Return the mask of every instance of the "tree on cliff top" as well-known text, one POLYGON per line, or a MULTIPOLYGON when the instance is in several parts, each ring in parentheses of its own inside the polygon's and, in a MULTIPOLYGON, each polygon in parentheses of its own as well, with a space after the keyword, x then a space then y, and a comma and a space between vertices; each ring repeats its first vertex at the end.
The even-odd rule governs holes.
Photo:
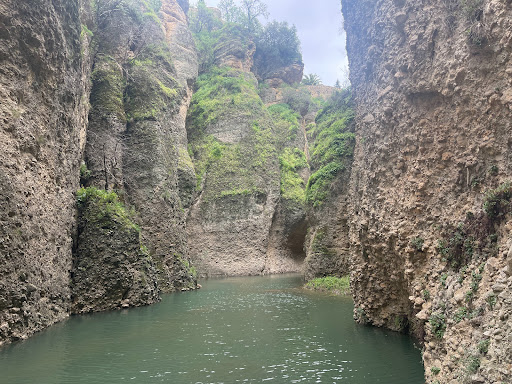
POLYGON ((297 30, 295 26, 289 26, 287 22, 281 22, 273 21, 265 26, 262 32, 256 38, 256 51, 254 59, 254 65, 259 77, 264 78, 279 69, 298 63, 302 63, 302 56, 300 48, 300 41, 297 35, 297 30))
POLYGON ((198 34, 202 32, 210 32, 219 26, 220 22, 215 16, 212 10, 208 8, 204 0, 199 0, 197 6, 196 10, 190 16, 190 24, 192 31, 198 34))
POLYGON ((219 8, 221 11, 223 19, 227 22, 239 24, 245 28, 252 34, 262 27, 258 19, 260 16, 268 19, 268 15, 267 5, 260 0, 242 0, 240 6, 237 6, 233 0, 222 0, 219 4, 219 8))
POLYGON ((321 85, 322 83, 322 82, 320 78, 317 74, 310 73, 309 75, 304 75, 302 82, 303 85, 321 85))
POLYGON ((224 21, 228 22, 229 23, 237 23, 241 18, 242 17, 240 8, 236 6, 234 0, 221 0, 218 7, 220 10, 224 21))
POLYGON ((260 0, 242 0, 242 9, 244 12, 244 16, 247 27, 250 32, 254 32, 259 23, 257 18, 261 16, 266 19, 269 15, 267 8, 267 5, 260 0))
POLYGON ((216 18, 213 11, 206 6, 205 0, 199 0, 196 9, 190 13, 191 26, 201 58, 201 72, 206 72, 215 62, 215 50, 217 46, 227 33, 236 33, 243 42, 252 41, 256 44, 253 70, 259 79, 263 80, 278 70, 297 63, 302 64, 302 56, 296 26, 290 26, 285 22, 274 21, 263 27, 257 18, 261 16, 268 17, 267 6, 260 0, 241 0, 241 5, 237 5, 234 0, 222 0, 219 5, 224 23, 216 18))

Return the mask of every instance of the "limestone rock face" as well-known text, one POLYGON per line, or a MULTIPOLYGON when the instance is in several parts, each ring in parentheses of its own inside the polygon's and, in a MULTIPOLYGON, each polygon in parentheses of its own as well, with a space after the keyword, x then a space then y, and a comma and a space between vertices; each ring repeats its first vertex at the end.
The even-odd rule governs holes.
POLYGON ((81 48, 89 43, 86 36, 81 37, 81 23, 87 24, 87 17, 84 13, 81 18, 79 1, 28 2, 7 0, 0 2, 0 124, 0 343, 24 338, 68 316, 70 299, 69 272, 71 268, 73 237, 75 225, 75 192, 78 187, 78 177, 88 106, 89 59, 86 48, 82 55, 81 48))
POLYGON ((81 195, 78 230, 78 248, 76 252, 79 256, 74 259, 72 278, 72 312, 78 314, 138 306, 151 304, 159 301, 159 289, 157 285, 157 270, 151 256, 140 240, 140 229, 130 219, 129 215, 124 208, 114 206, 119 203, 116 199, 110 200, 100 196, 87 196, 87 191, 81 195))
MULTIPOLYGON (((188 153, 185 125, 186 113, 191 94, 190 85, 197 75, 197 55, 184 11, 176 1, 162 1, 161 9, 153 9, 143 2, 125 6, 133 7, 131 12, 114 12, 114 17, 106 16, 97 20, 98 51, 95 58, 91 99, 92 108, 88 130, 85 162, 91 173, 87 184, 104 189, 122 191, 123 200, 138 211, 142 231, 141 236, 156 264, 159 288, 164 291, 171 291, 181 287, 195 285, 195 277, 187 274, 182 276, 181 271, 187 264, 187 245, 185 231, 185 210, 190 204, 195 178, 194 170, 188 153), (133 39, 133 34, 140 35, 140 39, 133 39)), ((99 7, 109 8, 110 2, 99 2, 99 7)), ((105 11, 98 14, 111 15, 105 11)))
POLYGON ((190 87, 197 74, 197 57, 185 14, 189 1, 165 0, 159 10, 150 2, 124 2, 111 10, 112 2, 97 1, 98 12, 93 12, 89 1, 24 2, 5 0, 0 3, 0 116, 3 122, 0 128, 0 344, 24 338, 66 317, 73 311, 78 313, 153 303, 158 299, 158 292, 195 287, 196 276, 188 261, 185 230, 186 209, 190 205, 195 184, 195 173, 188 153, 185 125, 186 112, 191 93, 190 87), (118 191, 124 203, 138 212, 134 220, 142 226, 142 236, 136 229, 123 226, 95 227, 82 220, 77 234, 77 214, 76 195, 80 178, 83 184, 101 189, 118 191), (89 169, 81 168, 83 158, 89 169))
POLYGON ((498 0, 472 2, 474 9, 463 2, 371 1, 346 0, 343 4, 352 82, 357 110, 357 142, 351 182, 351 212, 350 225, 352 284, 355 302, 355 317, 362 321, 395 329, 409 330, 425 340, 424 359, 428 381, 451 382, 510 382, 512 375, 512 365, 507 327, 510 302, 506 292, 510 287, 509 255, 510 239, 510 215, 503 214, 498 222, 482 211, 486 191, 496 188, 512 176, 511 64, 512 18, 510 3, 498 0), (480 342, 489 343, 489 351, 478 347, 480 342), (435 377, 430 367, 440 368, 441 372, 435 377))
POLYGON ((304 64, 300 63, 296 63, 286 67, 281 68, 274 72, 269 74, 266 76, 267 80, 266 81, 271 84, 272 87, 277 88, 280 84, 285 83, 291 85, 300 83, 302 81, 304 68, 304 64))
POLYGON ((252 41, 240 38, 240 36, 234 35, 222 40, 215 48, 215 54, 216 58, 215 61, 217 66, 226 66, 246 72, 250 72, 253 65, 253 58, 256 48, 255 44, 252 41))
POLYGON ((305 279, 308 280, 318 277, 337 275, 339 277, 349 275, 350 250, 349 227, 350 213, 350 201, 348 183, 346 182, 350 177, 350 168, 337 176, 332 186, 332 195, 325 202, 320 209, 314 210, 310 209, 308 213, 308 235, 304 244, 306 256, 303 268, 305 279))
MULTIPOLYGON (((199 194, 189 213, 187 228, 190 251, 193 260, 202 275, 252 275, 261 274, 265 268, 269 233, 279 196, 279 168, 275 145, 272 139, 272 122, 265 112, 256 92, 255 79, 252 74, 225 67, 221 76, 223 82, 234 78, 245 88, 241 93, 236 92, 234 97, 244 96, 243 104, 231 106, 220 101, 220 117, 204 128, 191 116, 188 128, 198 172, 201 178, 199 194)), ((192 112, 196 107, 196 100, 192 100, 192 112)))
MULTIPOLYGON (((250 71, 253 63, 254 45, 241 31, 237 33, 223 33, 216 44, 214 61, 220 68, 211 68, 199 78, 192 101, 187 124, 188 135, 198 177, 196 200, 190 210, 187 221, 187 229, 191 256, 201 275, 254 275, 268 273, 299 272, 304 257, 302 247, 305 234, 305 212, 302 206, 295 207, 289 206, 281 199, 279 153, 281 143, 279 136, 288 135, 290 123, 278 129, 258 93, 258 82, 254 74, 250 71)), ((304 125, 298 125, 293 144, 302 150, 306 147, 304 125)))

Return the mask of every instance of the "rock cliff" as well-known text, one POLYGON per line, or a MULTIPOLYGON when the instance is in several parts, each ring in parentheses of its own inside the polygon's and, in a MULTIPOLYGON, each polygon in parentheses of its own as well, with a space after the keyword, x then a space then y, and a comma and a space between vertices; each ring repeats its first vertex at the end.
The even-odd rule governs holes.
POLYGON ((89 58, 86 50, 82 52, 87 36, 82 33, 87 20, 81 16, 79 1, 25 2, 7 0, 0 3, 0 114, 2 123, 0 130, 0 341, 21 339, 68 316, 70 308, 69 273, 72 261, 73 234, 75 230, 75 192, 78 188, 78 178, 88 107, 89 58))
POLYGON ((1 94, 0 217, 0 343, 24 338, 71 314, 152 303, 158 300, 159 291, 195 288, 196 275, 188 260, 185 227, 185 219, 195 184, 195 174, 187 149, 185 122, 191 91, 190 87, 197 74, 197 56, 185 14, 189 2, 169 0, 158 2, 62 1, 26 3, 6 0, 0 3, 0 90, 1 94), (80 184, 89 187, 76 194, 80 184))
MULTIPOLYGON (((276 98, 265 97, 271 86, 260 87, 252 70, 255 45, 248 33, 239 26, 227 24, 212 32, 216 42, 200 55, 204 74, 199 77, 191 105, 187 124, 189 141, 198 176, 196 200, 189 213, 187 228, 191 255, 200 272, 205 275, 249 275, 300 271, 304 257, 303 245, 306 228, 305 219, 304 192, 308 174, 305 153, 307 147, 303 118, 287 104, 278 104, 276 98), (286 186, 285 173, 291 183, 286 186), (284 161, 289 168, 283 170, 284 161)), ((280 85, 291 79, 301 78, 302 66, 297 65, 290 69, 285 68, 271 75, 280 85)))
POLYGON ((425 341, 423 357, 428 381, 432 383, 503 383, 512 381, 511 338, 512 239, 510 235, 511 218, 509 209, 511 168, 511 121, 512 86, 511 69, 512 10, 509 2, 500 0, 451 1, 445 0, 418 1, 398 0, 368 1, 345 0, 343 4, 352 82, 356 107, 356 145, 350 185, 350 225, 351 281, 355 302, 355 316, 360 321, 399 330, 408 330, 425 341))
MULTIPOLYGON (((197 76, 197 59, 184 12, 175 1, 168 1, 153 7, 140 2, 126 3, 112 10, 110 2, 99 2, 97 26, 98 50, 95 54, 90 121, 87 133, 85 164, 91 174, 85 185, 119 192, 126 203, 137 211, 142 229, 141 236, 157 266, 159 288, 165 291, 194 285, 194 276, 181 273, 188 262, 185 232, 185 209, 189 204, 187 191, 194 175, 186 148, 185 116, 190 96, 189 83, 197 76)), ((95 241, 87 241, 93 247, 95 241)))

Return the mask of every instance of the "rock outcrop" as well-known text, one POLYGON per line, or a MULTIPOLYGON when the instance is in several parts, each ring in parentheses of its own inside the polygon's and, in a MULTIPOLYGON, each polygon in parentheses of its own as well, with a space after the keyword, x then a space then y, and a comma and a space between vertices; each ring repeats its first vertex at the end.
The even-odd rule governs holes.
POLYGON ((399 330, 408 330, 426 341, 423 356, 428 381, 432 383, 499 383, 512 381, 510 326, 512 276, 511 259, 510 213, 506 207, 510 199, 505 182, 512 176, 511 105, 512 86, 511 69, 512 13, 509 2, 498 0, 472 1, 363 1, 345 0, 343 4, 352 82, 355 96, 357 141, 351 180, 350 205, 351 283, 355 301, 355 316, 360 321, 399 330))
POLYGON ((304 272, 306 280, 318 277, 333 275, 340 277, 349 275, 350 244, 349 235, 350 205, 349 183, 346 181, 350 179, 355 140, 354 133, 352 96, 349 90, 339 91, 333 87, 319 86, 307 86, 309 92, 320 89, 325 94, 331 94, 321 111, 314 108, 312 114, 308 113, 306 120, 312 120, 309 124, 308 135, 311 176, 308 181, 307 195, 308 211, 308 233, 304 246, 306 253, 304 272))
POLYGON ((79 209, 78 232, 78 245, 74 262, 72 276, 72 312, 77 314, 152 304, 159 301, 159 289, 157 283, 157 270, 147 249, 140 241, 140 229, 132 220, 132 216, 120 202, 114 192, 101 191, 91 188, 80 190, 78 194, 79 209))
POLYGON ((197 166, 199 195, 190 212, 187 226, 191 255, 200 272, 209 275, 259 275, 264 270, 269 232, 276 205, 279 199, 279 167, 276 148, 272 134, 272 120, 265 111, 257 92, 257 81, 251 73, 223 66, 198 82, 199 87, 193 98, 189 116, 189 137, 197 166))
POLYGON ((82 48, 88 44, 87 34, 83 33, 87 20, 87 4, 82 4, 84 14, 80 14, 79 1, 25 2, 6 0, 0 3, 0 181, 0 342, 22 339, 68 316, 70 307, 69 273, 72 265, 73 234, 75 230, 75 192, 78 187, 78 178, 88 106, 89 56, 82 48))

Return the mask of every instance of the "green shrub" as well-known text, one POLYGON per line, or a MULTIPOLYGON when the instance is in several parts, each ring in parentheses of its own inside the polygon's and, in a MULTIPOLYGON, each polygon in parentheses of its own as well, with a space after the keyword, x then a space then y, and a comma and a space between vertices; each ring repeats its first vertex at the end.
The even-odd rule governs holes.
POLYGON ((440 373, 441 369, 438 367, 431 367, 431 373, 435 375, 437 375, 440 373))
POLYGON ((309 111, 312 103, 312 99, 310 91, 304 87, 292 87, 286 86, 283 92, 283 98, 284 102, 290 106, 294 111, 298 112, 301 116, 305 116, 309 111))
POLYGON ((490 343, 490 341, 489 339, 485 339, 480 341, 477 346, 478 351, 482 354, 487 354, 490 343))
POLYGON ((350 291, 350 281, 349 276, 340 277, 330 276, 319 278, 312 279, 306 283, 305 288, 313 290, 317 290, 330 292, 338 294, 348 294, 350 291))
POLYGON ((276 104, 268 107, 268 111, 270 115, 273 118, 275 126, 281 126, 276 128, 280 131, 286 132, 286 137, 281 138, 281 141, 293 141, 296 137, 300 126, 299 122, 300 116, 297 112, 293 111, 288 104, 276 104))
POLYGON ((436 338, 441 339, 442 339, 443 336, 446 330, 446 318, 444 314, 440 313, 435 313, 431 315, 429 319, 429 323, 431 327, 432 332, 436 338))
POLYGON ((92 174, 92 172, 88 169, 86 164, 84 163, 82 163, 80 167, 80 185, 83 186, 88 182, 92 174))
POLYGON ((294 149, 286 148, 279 158, 281 174, 281 196, 286 199, 296 202, 302 205, 305 201, 305 185, 304 181, 298 172, 308 166, 305 154, 297 148, 294 149))
POLYGON ((256 46, 256 51, 254 57, 254 69, 260 79, 265 79, 272 75, 275 71, 293 64, 302 64, 302 55, 300 49, 300 43, 295 26, 290 26, 285 22, 280 22, 274 21, 267 24, 261 32, 257 35, 255 40, 256 46))
POLYGON ((446 287, 446 282, 448 275, 447 273, 442 273, 440 277, 441 285, 444 287, 446 287))
POLYGON ((421 252, 423 251, 424 239, 420 237, 415 237, 411 239, 411 246, 418 251, 421 252))
POLYGON ((313 143, 311 153, 311 161, 312 167, 315 171, 311 176, 308 182, 306 192, 306 201, 315 207, 319 207, 330 194, 330 189, 332 182, 340 172, 346 169, 351 164, 355 143, 355 136, 351 131, 352 127, 353 113, 350 89, 340 92, 335 93, 325 108, 318 113, 316 120, 316 125, 309 132, 313 139, 313 143))
POLYGON ((483 208, 486 213, 491 219, 496 221, 500 219, 507 213, 510 211, 510 201, 512 198, 512 186, 510 182, 506 182, 495 189, 486 192, 484 201, 483 208))
POLYGON ((459 307, 454 316, 454 320, 457 324, 458 323, 467 318, 468 314, 468 311, 467 307, 459 307))
POLYGON ((494 309, 495 304, 496 306, 497 299, 496 295, 492 293, 492 294, 489 295, 486 300, 491 310, 494 309))
POLYGON ((472 280, 471 285, 470 287, 472 292, 476 293, 478 289, 480 281, 482 280, 482 276, 480 273, 472 272, 472 280))
POLYGON ((87 223, 91 223, 104 228, 112 228, 119 224, 140 231, 140 227, 136 225, 133 221, 135 213, 128 211, 115 192, 110 192, 92 187, 78 189, 77 194, 76 193, 78 206, 80 213, 86 219, 87 223))
POLYGON ((470 356, 466 358, 465 366, 467 371, 471 374, 475 374, 478 370, 480 366, 480 356, 474 355, 470 355, 470 356))

